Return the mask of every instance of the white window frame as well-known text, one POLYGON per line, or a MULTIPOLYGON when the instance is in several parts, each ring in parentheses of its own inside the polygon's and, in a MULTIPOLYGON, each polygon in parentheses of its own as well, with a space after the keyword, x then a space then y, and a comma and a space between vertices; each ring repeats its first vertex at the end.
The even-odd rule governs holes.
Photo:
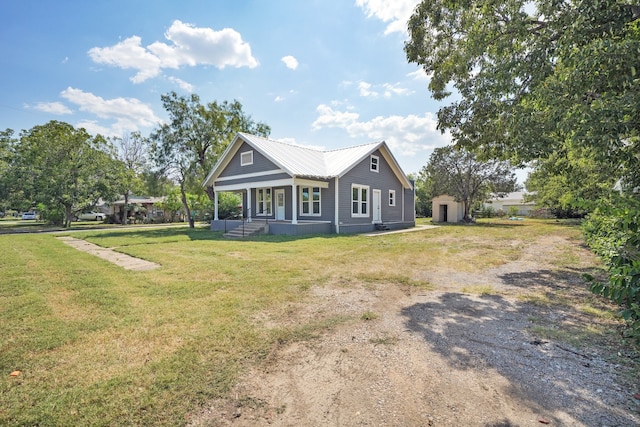
POLYGON ((352 184, 351 189, 351 217, 355 217, 366 218, 370 216, 370 200, 371 196, 370 187, 365 185, 356 184, 352 184), (357 198, 354 198, 354 190, 357 190, 357 198), (354 209, 354 206, 357 202, 356 209, 354 209), (366 196, 363 198, 363 193, 366 196), (364 208, 364 214, 363 211, 363 206, 364 208))
POLYGON ((396 190, 389 190, 389 206, 396 206, 396 190))
POLYGON ((370 158, 370 171, 377 173, 379 173, 380 165, 380 160, 379 156, 371 155, 370 158))
POLYGON ((321 216, 322 209, 321 206, 321 198, 322 188, 314 186, 300 186, 300 216, 321 216), (305 188, 307 190, 309 197, 305 202, 304 193, 305 188), (317 202, 318 212, 316 213, 313 212, 313 208, 317 202), (317 200, 313 199, 316 193, 314 190, 315 189, 319 190, 317 192, 318 198, 317 200), (307 205, 308 209, 307 213, 304 212, 304 206, 307 205))
POLYGON ((265 188, 256 188, 256 216, 272 216, 272 212, 273 190, 269 186, 265 188))
POLYGON ((249 151, 243 152, 240 154, 240 158, 241 166, 245 166, 252 165, 253 163, 253 150, 249 151), (248 159, 246 158, 249 157, 248 159))

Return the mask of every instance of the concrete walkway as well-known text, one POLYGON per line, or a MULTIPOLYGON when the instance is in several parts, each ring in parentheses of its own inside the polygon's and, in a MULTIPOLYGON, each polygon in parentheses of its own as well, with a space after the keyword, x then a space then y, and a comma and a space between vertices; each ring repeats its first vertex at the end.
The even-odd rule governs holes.
POLYGON ((69 236, 56 237, 71 247, 99 257, 115 264, 127 270, 142 271, 155 269, 160 267, 160 265, 155 263, 137 258, 121 253, 115 251, 111 248, 104 248, 81 239, 79 239, 69 236))
POLYGON ((405 233, 425 230, 439 227, 435 225, 417 225, 417 226, 410 228, 396 230, 378 231, 367 233, 361 235, 368 236, 377 236, 391 234, 405 233))

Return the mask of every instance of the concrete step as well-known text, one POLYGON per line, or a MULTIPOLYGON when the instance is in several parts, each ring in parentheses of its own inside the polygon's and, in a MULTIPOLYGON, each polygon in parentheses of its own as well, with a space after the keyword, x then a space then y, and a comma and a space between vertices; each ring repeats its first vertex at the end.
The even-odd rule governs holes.
POLYGON ((229 238, 239 238, 246 237, 258 234, 264 231, 265 227, 264 223, 247 222, 227 232, 222 236, 229 238))

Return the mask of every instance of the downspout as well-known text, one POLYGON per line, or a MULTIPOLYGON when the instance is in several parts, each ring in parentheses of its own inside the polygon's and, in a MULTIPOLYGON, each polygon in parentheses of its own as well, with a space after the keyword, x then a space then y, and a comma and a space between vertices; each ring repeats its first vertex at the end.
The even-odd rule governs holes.
POLYGON ((335 183, 334 194, 335 202, 334 200, 335 205, 334 209, 335 211, 334 216, 335 226, 335 230, 336 234, 340 234, 340 230, 339 211, 339 179, 336 175, 335 179, 335 183))

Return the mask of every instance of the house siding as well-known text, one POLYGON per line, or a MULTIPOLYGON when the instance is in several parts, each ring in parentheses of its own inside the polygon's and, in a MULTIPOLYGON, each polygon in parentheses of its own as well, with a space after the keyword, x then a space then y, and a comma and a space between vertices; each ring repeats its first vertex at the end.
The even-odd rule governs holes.
POLYGON ((329 188, 321 188, 321 216, 313 215, 301 215, 301 195, 300 191, 301 186, 297 186, 298 195, 297 193, 298 208, 297 213, 299 220, 322 221, 329 221, 334 222, 335 218, 335 180, 323 180, 322 182, 329 182, 329 188))
POLYGON ((231 160, 220 174, 219 177, 226 177, 268 171, 276 170, 280 168, 252 147, 245 142, 244 141, 231 160), (253 164, 245 166, 241 166, 241 153, 248 151, 253 151, 253 164))
POLYGON ((343 176, 339 179, 340 193, 340 200, 339 215, 341 231, 359 228, 355 227, 347 228, 343 226, 362 224, 360 225, 370 224, 361 231, 372 228, 373 190, 381 190, 381 222, 402 222, 402 201, 403 187, 378 149, 371 154, 379 157, 379 172, 370 171, 370 156, 368 156, 343 176), (367 217, 352 217, 351 192, 351 184, 369 186, 369 209, 367 217), (389 190, 396 190, 396 201, 395 206, 389 206, 389 190))

